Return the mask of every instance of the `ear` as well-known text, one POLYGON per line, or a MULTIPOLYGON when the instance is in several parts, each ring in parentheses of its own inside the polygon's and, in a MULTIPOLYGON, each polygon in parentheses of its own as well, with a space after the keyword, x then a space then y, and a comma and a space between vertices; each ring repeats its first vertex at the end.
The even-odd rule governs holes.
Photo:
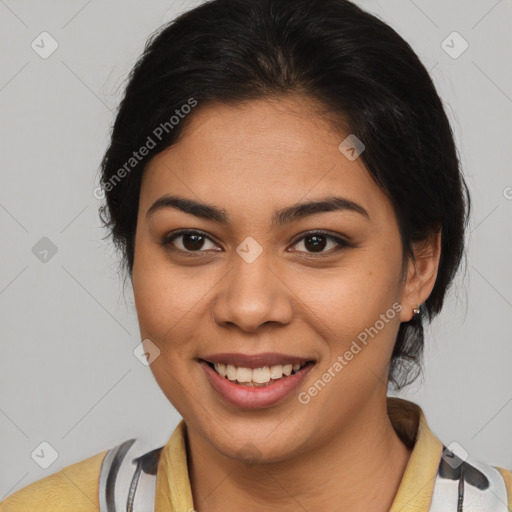
POLYGON ((400 315, 401 322, 406 322, 412 319, 413 315, 413 309, 424 302, 429 296, 435 284, 437 276, 441 251, 441 236, 442 228, 432 234, 429 238, 423 241, 415 243, 413 247, 414 258, 409 258, 407 265, 407 275, 402 294, 402 309, 400 315))

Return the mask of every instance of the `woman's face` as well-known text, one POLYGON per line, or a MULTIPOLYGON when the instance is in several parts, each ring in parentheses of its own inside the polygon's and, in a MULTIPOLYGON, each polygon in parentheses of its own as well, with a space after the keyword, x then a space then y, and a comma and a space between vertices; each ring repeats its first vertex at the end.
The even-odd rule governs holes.
POLYGON ((283 460, 321 445, 385 404, 388 365, 400 322, 411 319, 413 305, 407 297, 409 282, 402 280, 402 250, 397 222, 390 201, 370 177, 360 158, 351 161, 338 147, 344 139, 317 116, 305 99, 289 97, 278 102, 258 100, 236 106, 213 104, 197 108, 180 141, 152 159, 145 170, 140 197, 133 274, 133 287, 142 338, 159 348, 151 368, 160 387, 185 420, 190 432, 226 456, 242 459, 283 460), (159 201, 166 196, 182 199, 183 203, 159 201))

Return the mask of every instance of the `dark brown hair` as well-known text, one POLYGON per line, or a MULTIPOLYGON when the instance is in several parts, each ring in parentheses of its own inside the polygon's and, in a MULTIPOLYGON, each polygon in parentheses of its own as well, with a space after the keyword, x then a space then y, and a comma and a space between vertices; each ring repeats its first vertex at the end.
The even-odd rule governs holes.
POLYGON ((405 261, 412 253, 412 243, 426 239, 442 227, 442 245, 438 275, 433 291, 421 309, 421 315, 401 324, 390 364, 389 380, 398 389, 412 382, 420 372, 424 340, 422 320, 429 320, 441 310, 445 295, 461 261, 470 203, 468 191, 461 172, 451 129, 441 101, 427 71, 409 45, 392 28, 347 0, 211 0, 180 16, 151 36, 142 55, 132 71, 114 125, 110 143, 101 165, 101 180, 107 203, 100 208, 100 215, 122 255, 122 265, 131 277, 140 187, 144 168, 150 158, 176 142, 194 111, 189 112, 193 101, 200 105, 210 101, 232 103, 298 92, 324 105, 329 113, 347 121, 350 129, 367 147, 361 156, 371 176, 391 200, 399 225, 405 261), (149 144, 150 137, 151 151, 132 160, 134 151, 149 144))

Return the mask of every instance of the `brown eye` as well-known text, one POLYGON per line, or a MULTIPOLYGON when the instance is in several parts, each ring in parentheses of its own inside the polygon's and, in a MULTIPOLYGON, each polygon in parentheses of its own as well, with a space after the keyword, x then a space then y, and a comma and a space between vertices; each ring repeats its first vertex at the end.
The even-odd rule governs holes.
POLYGON ((325 236, 310 235, 304 238, 305 242, 304 244, 307 250, 313 252, 320 252, 324 249, 327 244, 325 236))
POLYGON ((203 252, 206 250, 215 249, 217 246, 212 242, 208 236, 200 232, 194 231, 186 231, 184 232, 176 233, 164 238, 162 245, 185 252, 203 252))
POLYGON ((193 251, 201 249, 205 242, 205 238, 203 235, 193 234, 182 234, 183 245, 185 249, 193 251))
POLYGON ((334 252, 350 245, 348 242, 334 236, 320 232, 314 232, 305 235, 294 244, 295 247, 303 245, 303 249, 294 249, 298 252, 314 253, 323 254, 334 252))

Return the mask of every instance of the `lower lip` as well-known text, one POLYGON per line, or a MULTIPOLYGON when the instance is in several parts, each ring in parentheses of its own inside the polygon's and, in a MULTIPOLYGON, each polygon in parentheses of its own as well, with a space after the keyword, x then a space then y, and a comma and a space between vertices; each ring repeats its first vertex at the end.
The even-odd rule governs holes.
POLYGON ((313 366, 313 364, 308 364, 300 371, 292 375, 282 378, 262 387, 246 386, 237 384, 221 376, 204 361, 200 361, 200 364, 204 370, 210 383, 217 392, 228 402, 240 408, 253 409, 263 408, 271 406, 283 400, 291 394, 299 385, 302 380, 313 366))

